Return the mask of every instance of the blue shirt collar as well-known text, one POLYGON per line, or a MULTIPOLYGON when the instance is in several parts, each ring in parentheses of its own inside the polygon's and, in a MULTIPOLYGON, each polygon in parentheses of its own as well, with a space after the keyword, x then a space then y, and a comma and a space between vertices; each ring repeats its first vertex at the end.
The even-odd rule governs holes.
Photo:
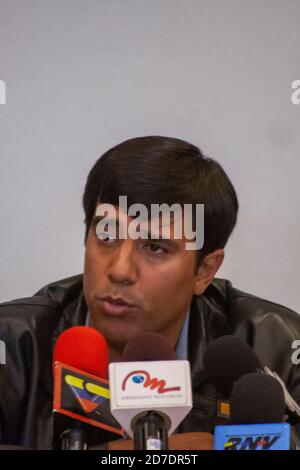
POLYGON ((176 356, 178 360, 188 360, 188 328, 189 324, 190 312, 188 312, 185 317, 185 318, 176 347, 176 356))

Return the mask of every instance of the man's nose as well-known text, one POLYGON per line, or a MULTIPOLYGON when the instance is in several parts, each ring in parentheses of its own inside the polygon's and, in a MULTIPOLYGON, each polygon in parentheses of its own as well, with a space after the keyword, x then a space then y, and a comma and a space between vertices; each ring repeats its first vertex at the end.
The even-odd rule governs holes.
POLYGON ((136 282, 138 274, 138 270, 135 257, 135 249, 134 244, 132 240, 121 240, 119 248, 113 252, 112 256, 111 263, 107 272, 108 276, 112 282, 122 284, 132 284, 136 282))

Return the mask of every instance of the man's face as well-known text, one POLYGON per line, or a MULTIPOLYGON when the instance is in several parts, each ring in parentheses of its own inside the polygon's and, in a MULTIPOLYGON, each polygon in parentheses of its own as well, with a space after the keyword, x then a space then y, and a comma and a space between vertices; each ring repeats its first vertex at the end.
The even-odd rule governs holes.
MULTIPOLYGON (((132 239, 105 238, 105 233, 101 240, 96 233, 97 217, 95 221, 91 224, 86 245, 83 282, 84 292, 87 305, 91 318, 92 326, 102 333, 111 347, 120 351, 131 338, 142 332, 152 331, 165 335, 175 347, 185 315, 188 311, 193 294, 196 293, 197 279, 195 272, 196 252, 185 249, 186 239, 173 239, 172 226, 170 240, 132 239)), ((133 219, 116 207, 116 214, 117 222, 130 224, 133 219)))

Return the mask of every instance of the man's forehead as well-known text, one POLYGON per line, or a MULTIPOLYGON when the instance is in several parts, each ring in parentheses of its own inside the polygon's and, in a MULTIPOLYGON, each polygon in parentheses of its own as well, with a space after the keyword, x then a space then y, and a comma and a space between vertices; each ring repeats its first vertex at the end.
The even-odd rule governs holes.
POLYGON ((105 204, 99 203, 96 208, 94 215, 94 219, 101 220, 105 217, 108 219, 111 218, 117 221, 126 221, 128 222, 134 220, 138 217, 141 222, 150 222, 154 220, 158 222, 160 226, 168 225, 172 225, 175 223, 176 217, 172 210, 166 218, 166 213, 159 212, 156 216, 156 214, 150 211, 142 212, 138 212, 134 215, 129 215, 128 212, 117 206, 112 205, 115 211, 105 210, 105 204), (100 211, 100 208, 104 208, 104 211, 100 211))
POLYGON ((182 224, 178 223, 178 216, 171 212, 167 217, 161 213, 156 216, 151 216, 151 212, 147 214, 147 218, 144 214, 137 214, 133 216, 127 214, 123 209, 118 206, 113 206, 116 211, 106 211, 104 205, 100 203, 97 207, 94 216, 92 224, 96 226, 99 221, 103 221, 107 224, 118 227, 122 226, 127 228, 134 220, 138 226, 138 231, 142 238, 149 239, 156 239, 175 240, 179 243, 186 240, 182 232, 182 224), (181 234, 180 236, 175 236, 175 226, 180 225, 177 232, 181 234), (103 209, 99 215, 99 208, 103 209))

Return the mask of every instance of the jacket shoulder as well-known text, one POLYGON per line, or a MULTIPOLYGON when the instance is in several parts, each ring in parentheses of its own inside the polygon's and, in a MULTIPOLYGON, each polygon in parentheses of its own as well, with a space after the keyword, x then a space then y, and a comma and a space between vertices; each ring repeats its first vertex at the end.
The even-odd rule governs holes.
POLYGON ((81 285, 81 275, 53 282, 45 286, 31 297, 18 299, 0 304, 0 339, 5 346, 5 356, 0 376, 0 442, 21 445, 27 448, 50 448, 52 444, 52 393, 53 388, 52 365, 52 353, 58 335, 64 330, 85 320, 85 307, 81 285))
MULTIPOLYGON (((263 365, 266 365, 279 373, 286 383, 291 382, 292 377, 295 373, 300 374, 299 368, 295 367, 292 360, 293 348, 294 341, 300 339, 300 315, 289 308, 274 302, 234 288, 230 282, 220 279, 216 279, 213 284, 209 293, 209 297, 213 298, 216 303, 223 302, 223 312, 227 319, 231 334, 235 334, 248 343, 255 351, 263 365)), ((299 401, 300 390, 297 390, 296 396, 299 401)), ((294 384, 297 380, 293 380, 294 384)))
POLYGON ((230 317, 232 325, 236 326, 238 323, 251 320, 252 322, 259 321, 270 321, 271 319, 278 322, 283 326, 293 326, 293 330, 295 328, 300 336, 300 317, 298 313, 284 305, 275 302, 240 290, 232 287, 228 291, 228 308, 230 311, 230 317))
POLYGON ((2 303, 0 305, 0 329, 2 336, 7 329, 12 333, 18 327, 19 331, 23 329, 32 331, 47 331, 49 335, 62 320, 63 324, 68 316, 72 319, 72 314, 74 315, 77 309, 81 312, 84 306, 80 299, 82 296, 81 287, 82 289, 82 274, 68 278, 59 280, 46 285, 40 289, 37 293, 30 297, 21 298, 2 303))
POLYGON ((212 303, 221 307, 229 322, 233 328, 237 327, 239 323, 265 318, 269 315, 275 318, 276 317, 288 322, 290 322, 300 327, 300 315, 293 310, 280 304, 233 287, 231 282, 225 279, 215 278, 204 294, 207 300, 212 303))
POLYGON ((20 323, 27 324, 32 327, 41 319, 44 323, 46 319, 55 316, 58 311, 58 304, 53 299, 42 296, 31 296, 33 297, 21 298, 0 304, 0 315, 1 329, 2 329, 6 320, 8 320, 11 326, 20 323))
POLYGON ((40 289, 36 292, 35 296, 41 296, 52 299, 57 302, 61 305, 65 305, 74 299, 82 288, 82 283, 83 275, 79 274, 71 277, 61 279, 50 283, 46 285, 40 289))

